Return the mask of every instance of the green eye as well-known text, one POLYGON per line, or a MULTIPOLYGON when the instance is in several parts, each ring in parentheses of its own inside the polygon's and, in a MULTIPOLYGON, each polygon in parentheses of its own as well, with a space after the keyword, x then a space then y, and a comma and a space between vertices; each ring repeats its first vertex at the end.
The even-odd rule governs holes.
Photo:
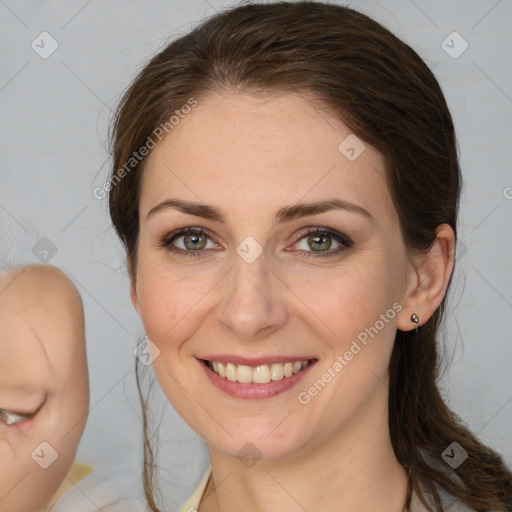
POLYGON ((22 415, 5 411, 0 409, 0 421, 1 421, 10 426, 13 425, 20 423, 30 418, 32 416, 30 415, 22 415))

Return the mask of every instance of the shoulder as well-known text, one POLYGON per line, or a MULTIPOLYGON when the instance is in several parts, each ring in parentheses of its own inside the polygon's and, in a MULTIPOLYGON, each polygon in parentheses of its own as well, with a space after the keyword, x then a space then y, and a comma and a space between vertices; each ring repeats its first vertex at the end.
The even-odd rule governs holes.
POLYGON ((188 512, 197 511, 200 503, 207 488, 209 481, 211 477, 211 467, 208 467, 192 494, 189 498, 182 506, 179 510, 179 512, 188 512))
MULTIPOLYGON (((463 501, 446 490, 441 484, 434 482, 434 485, 439 495, 443 508, 443 512, 478 512, 474 509, 463 502, 463 501)), ((422 456, 430 465, 439 469, 446 475, 446 479, 450 479, 464 485, 462 481, 455 471, 447 466, 442 459, 435 457, 432 453, 422 450, 422 456)), ((410 512, 428 512, 416 493, 412 494, 410 512)), ((425 490, 423 486, 420 485, 423 497, 429 504, 433 510, 436 510, 433 495, 425 490)))
MULTIPOLYGON (((459 499, 446 491, 443 487, 436 485, 443 508, 443 512, 476 512, 476 510, 468 506, 459 499)), ((428 512, 428 509, 423 504, 416 493, 414 493, 411 500, 410 512, 428 512)), ((430 494, 423 492, 423 496, 427 501, 433 510, 435 510, 435 502, 433 498, 430 494)))
POLYGON ((58 500, 70 489, 86 476, 94 470, 94 467, 84 464, 78 462, 74 462, 68 472, 66 476, 57 490, 44 510, 44 512, 55 510, 52 508, 58 500))
POLYGON ((114 466, 99 467, 91 471, 78 481, 78 485, 74 485, 60 498, 52 509, 52 512, 96 512, 100 510, 104 512, 142 512, 146 510, 143 494, 140 482, 140 466, 112 465, 114 466))

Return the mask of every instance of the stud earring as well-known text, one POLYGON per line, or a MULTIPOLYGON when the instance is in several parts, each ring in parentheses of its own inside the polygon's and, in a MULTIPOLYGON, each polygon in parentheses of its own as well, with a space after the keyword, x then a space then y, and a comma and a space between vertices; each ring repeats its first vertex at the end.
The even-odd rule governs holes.
POLYGON ((413 313, 410 318, 411 321, 415 328, 415 331, 418 332, 419 323, 419 319, 416 313, 413 313))

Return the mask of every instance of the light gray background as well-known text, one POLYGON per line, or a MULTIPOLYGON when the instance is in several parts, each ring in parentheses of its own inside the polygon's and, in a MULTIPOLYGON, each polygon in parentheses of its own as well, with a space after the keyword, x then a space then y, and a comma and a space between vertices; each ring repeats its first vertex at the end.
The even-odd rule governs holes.
MULTIPOLYGON (((16 263, 38 262, 32 246, 46 236, 58 250, 49 262, 64 269, 76 283, 84 299, 91 384, 91 412, 79 450, 79 459, 100 465, 121 462, 136 463, 140 458, 141 430, 139 406, 134 384, 134 347, 144 332, 129 300, 129 285, 124 266, 124 255, 110 225, 105 202, 93 198, 92 190, 104 183, 107 173, 106 132, 111 113, 125 88, 150 56, 169 40, 186 31, 202 18, 233 3, 212 0, 140 1, 26 1, 0 0, 0 214, 3 262, 16 263), (48 32, 60 45, 52 55, 44 60, 30 46, 43 30, 48 32)), ((381 2, 354 1, 349 4, 377 19, 408 43, 428 62, 443 88, 456 125, 465 182, 460 221, 460 254, 452 290, 446 340, 449 367, 442 384, 449 403, 481 439, 504 455, 508 464, 512 464, 512 313, 512 153, 510 121, 512 117, 512 25, 512 4, 511 0, 431 1, 385 0, 381 2), (454 30, 470 45, 457 59, 449 56, 441 45, 454 30)), ((168 471, 165 475, 170 502, 177 506, 186 498, 207 465, 205 448, 192 431, 166 405, 161 452, 168 471)), ((452 51, 461 50, 463 41, 455 37, 452 51)))

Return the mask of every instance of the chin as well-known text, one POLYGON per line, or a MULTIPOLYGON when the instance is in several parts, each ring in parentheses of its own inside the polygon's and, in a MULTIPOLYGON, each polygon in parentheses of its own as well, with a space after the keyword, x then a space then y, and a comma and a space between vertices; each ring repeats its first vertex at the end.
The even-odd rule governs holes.
POLYGON ((226 431, 238 434, 232 437, 223 430, 214 438, 211 434, 211 430, 205 435, 200 434, 207 443, 210 449, 221 452, 233 457, 239 458, 242 462, 246 461, 252 462, 264 459, 273 460, 286 459, 294 456, 304 448, 305 443, 304 434, 296 436, 288 429, 278 435, 269 434, 271 429, 246 428, 243 424, 238 424, 237 428, 226 425, 226 431))

